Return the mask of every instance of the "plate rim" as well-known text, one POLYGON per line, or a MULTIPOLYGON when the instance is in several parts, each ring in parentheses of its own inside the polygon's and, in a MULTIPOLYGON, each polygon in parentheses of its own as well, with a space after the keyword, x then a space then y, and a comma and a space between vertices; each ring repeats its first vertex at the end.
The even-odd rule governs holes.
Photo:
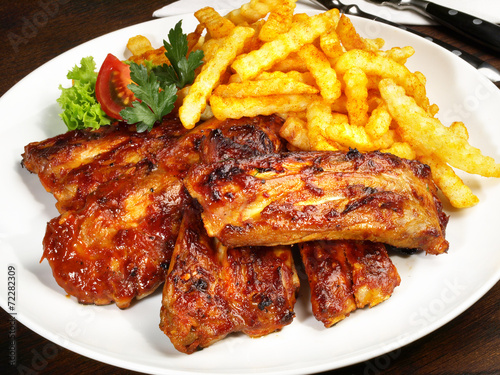
MULTIPOLYGON (((452 314, 448 313, 427 326, 423 333, 416 333, 407 337, 402 341, 395 342, 391 345, 384 346, 384 350, 376 353, 358 355, 358 359, 354 361, 345 360, 341 366, 329 367, 326 363, 310 366, 309 371, 323 371, 336 369, 371 359, 402 347, 423 337, 450 322, 469 308, 487 293, 500 279, 500 268, 490 279, 460 304, 460 308, 454 309, 452 314)), ((56 63, 62 56, 73 52, 83 46, 94 44, 100 38, 110 37, 114 34, 122 33, 129 29, 152 23, 160 23, 167 19, 183 19, 187 16, 192 16, 191 12, 185 14, 151 20, 122 28, 92 39, 74 47, 48 61, 24 77, 17 83, 6 91, 0 98, 0 107, 16 92, 16 88, 25 84, 34 76, 48 65, 56 63)), ((69 345, 60 345, 71 351, 96 360, 116 366, 142 372, 157 371, 157 368, 131 362, 124 363, 120 360, 88 349, 76 343, 69 345)), ((19 312, 17 316, 17 320, 31 330, 51 341, 56 343, 60 341, 56 333, 51 332, 40 326, 31 318, 19 312)), ((4 296, 0 294, 0 306, 8 313, 7 306, 4 296)), ((259 372, 265 374, 277 374, 284 373, 291 374, 287 369, 268 372, 259 372)), ((457 61, 462 60, 451 52, 433 44, 432 45, 453 56, 457 61)), ((168 369, 169 373, 185 374, 190 373, 183 370, 168 369)), ((477 76, 494 86, 486 77, 477 72, 477 76)), ((376 22, 359 18, 358 22, 376 22)), ((475 69, 464 61, 462 66, 467 66, 471 69, 475 69)), ((301 374, 300 369, 291 373, 301 374)), ((213 374, 221 372, 202 372, 208 374, 213 374)), ((360 17, 348 16, 354 20, 360 17)), ((392 26, 382 24, 383 28, 392 26)), ((409 33, 403 30, 398 30, 403 33, 409 33)))

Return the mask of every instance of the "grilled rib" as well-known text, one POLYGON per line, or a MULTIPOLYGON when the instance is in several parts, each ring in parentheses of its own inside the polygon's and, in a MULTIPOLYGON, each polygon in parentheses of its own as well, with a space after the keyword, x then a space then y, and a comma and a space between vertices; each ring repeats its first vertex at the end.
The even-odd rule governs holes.
POLYGON ((350 313, 356 309, 356 305, 352 289, 352 277, 349 266, 347 262, 344 249, 340 246, 335 247, 331 246, 337 242, 344 243, 346 241, 312 241, 299 244, 301 256, 305 269, 311 292, 311 305, 313 313, 316 319, 324 323, 325 327, 329 327, 341 320, 347 317, 350 313))
POLYGON ((191 165, 202 160, 201 149, 229 157, 239 154, 252 157, 253 152, 274 152, 282 147, 276 134, 282 122, 275 117, 259 117, 232 121, 208 121, 189 132, 185 131, 177 119, 166 120, 150 132, 136 133, 134 127, 122 124, 102 128, 97 131, 81 130, 70 132, 26 146, 22 164, 30 171, 37 173, 44 187, 56 197, 60 216, 49 221, 43 242, 44 250, 43 258, 47 259, 57 282, 67 293, 74 296, 82 303, 106 304, 114 302, 121 308, 128 307, 134 297, 141 298, 151 293, 164 281, 181 222, 183 211, 189 198, 181 182, 191 165), (232 138, 238 145, 238 153, 228 147, 215 147, 213 138, 232 138), (215 128, 217 136, 208 137, 215 128))
MULTIPOLYGON (((178 350, 189 354, 206 347, 233 332, 241 331, 252 337, 259 337, 278 330, 291 323, 294 316, 295 295, 299 285, 290 246, 283 246, 267 248, 257 247, 226 248, 218 241, 208 236, 203 226, 199 210, 190 206, 185 212, 180 232, 164 287, 162 303, 160 327, 178 350)), ((274 153, 281 150, 282 144, 275 131, 257 131, 254 125, 247 124, 233 127, 223 132, 219 129, 212 130, 204 138, 201 145, 201 157, 204 162, 250 158, 262 154, 274 153)))
POLYGON ((294 314, 295 295, 299 284, 293 261, 290 247, 285 246, 269 248, 247 247, 228 249, 207 235, 200 218, 199 211, 192 207, 185 211, 180 233, 176 244, 170 269, 164 286, 162 303, 160 328, 170 339, 177 350, 189 354, 206 347, 223 338, 232 332, 242 331, 251 337, 258 337, 278 330, 292 322, 294 314))
POLYGON ((346 241, 347 245, 340 245, 338 240, 332 247, 345 246, 345 255, 351 269, 353 288, 353 292, 355 299, 357 308, 362 308, 367 306, 372 307, 384 301, 390 297, 393 291, 400 283, 401 279, 395 267, 389 257, 385 245, 366 241, 346 241))
POLYGON ((347 152, 300 152, 276 155, 269 155, 241 160, 229 160, 222 163, 201 164, 192 168, 184 182, 189 192, 203 207, 202 217, 209 235, 217 237, 224 245, 232 247, 250 245, 266 246, 330 239, 367 240, 389 244, 396 247, 422 249, 431 254, 447 252, 448 244, 444 237, 447 218, 436 195, 436 188, 431 178, 429 167, 421 163, 377 152, 362 154, 355 150, 347 152))
MULTIPOLYGON (((120 123, 110 126, 105 126, 93 131, 87 129, 71 131, 42 141, 28 144, 23 155, 23 164, 30 172, 38 174, 39 179, 46 190, 54 195, 57 200, 56 206, 60 213, 71 210, 78 210, 84 206, 88 195, 95 192, 101 185, 113 180, 119 179, 124 180, 134 173, 137 165, 144 163, 150 163, 152 168, 156 168, 159 162, 157 155, 163 148, 170 149, 177 144, 180 136, 186 132, 176 119, 172 119, 164 122, 161 126, 155 127, 151 132, 137 133, 135 127, 120 123)), ((197 155, 195 150, 191 150, 190 155, 197 155)), ((184 165, 180 169, 187 169, 190 165, 184 165)))
POLYGON ((395 287, 399 285, 400 278, 388 255, 384 245, 367 241, 313 241, 299 244, 301 254, 311 291, 311 305, 314 316, 328 328, 347 317, 354 309, 368 306, 373 307, 390 297, 395 287))

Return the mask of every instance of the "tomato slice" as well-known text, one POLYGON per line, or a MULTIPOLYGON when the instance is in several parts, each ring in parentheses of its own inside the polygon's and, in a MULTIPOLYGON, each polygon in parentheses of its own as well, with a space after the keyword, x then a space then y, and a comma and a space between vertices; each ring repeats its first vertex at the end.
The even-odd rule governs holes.
POLYGON ((111 54, 108 54, 101 67, 97 77, 95 92, 97 101, 101 104, 103 111, 109 116, 116 119, 121 120, 120 111, 131 104, 136 99, 131 90, 126 87, 132 82, 130 75, 130 67, 111 54))

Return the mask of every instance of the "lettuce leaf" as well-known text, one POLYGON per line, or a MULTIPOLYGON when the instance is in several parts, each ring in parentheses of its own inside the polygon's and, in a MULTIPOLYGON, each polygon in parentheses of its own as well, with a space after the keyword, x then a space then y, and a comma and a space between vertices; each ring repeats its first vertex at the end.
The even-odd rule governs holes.
POLYGON ((69 130, 88 128, 97 129, 103 125, 109 125, 111 122, 110 118, 106 115, 97 101, 95 95, 95 85, 97 77, 96 65, 92 56, 81 58, 80 66, 76 66, 67 74, 67 78, 73 80, 73 84, 70 88, 58 87, 61 91, 61 95, 57 100, 63 111, 60 115, 69 130))

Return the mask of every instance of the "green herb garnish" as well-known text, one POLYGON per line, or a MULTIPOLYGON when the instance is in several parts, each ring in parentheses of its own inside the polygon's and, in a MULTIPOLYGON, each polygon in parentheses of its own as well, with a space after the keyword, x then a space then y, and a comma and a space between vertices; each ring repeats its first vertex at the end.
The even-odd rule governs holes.
POLYGON ((142 132, 146 130, 151 130, 153 126, 157 121, 161 121, 163 117, 172 111, 177 97, 176 93, 177 89, 174 84, 166 85, 161 85, 153 71, 148 74, 147 68, 143 65, 132 63, 130 67, 132 83, 127 86, 134 94, 138 100, 133 102, 131 107, 124 108, 120 113, 124 120, 131 124, 137 124, 137 131, 142 132))
POLYGON ((187 35, 183 33, 181 27, 182 21, 179 21, 174 28, 169 31, 168 36, 169 43, 164 40, 165 54, 171 63, 150 68, 134 63, 130 63, 131 77, 133 83, 127 86, 134 94, 138 100, 133 102, 131 107, 124 108, 120 113, 124 120, 131 124, 137 123, 137 131, 142 132, 146 130, 151 130, 157 121, 161 121, 163 117, 172 111, 177 97, 177 90, 194 81, 196 68, 202 65, 203 51, 194 51, 187 58, 188 48, 187 35))
POLYGON ((95 96, 95 87, 97 76, 95 69, 96 65, 94 61, 93 57, 85 57, 81 59, 80 66, 76 66, 67 74, 67 78, 73 80, 73 85, 69 88, 64 88, 60 84, 61 95, 57 100, 63 111, 60 115, 69 130, 88 128, 98 129, 102 125, 108 125, 112 122, 102 109, 95 96))
POLYGON ((179 21, 174 28, 169 31, 168 36, 169 42, 163 41, 166 50, 165 54, 172 65, 165 64, 153 68, 154 72, 161 81, 165 84, 175 84, 179 89, 194 82, 195 76, 195 71, 202 63, 203 51, 199 50, 191 52, 187 58, 188 46, 187 36, 182 31, 182 21, 179 21))

